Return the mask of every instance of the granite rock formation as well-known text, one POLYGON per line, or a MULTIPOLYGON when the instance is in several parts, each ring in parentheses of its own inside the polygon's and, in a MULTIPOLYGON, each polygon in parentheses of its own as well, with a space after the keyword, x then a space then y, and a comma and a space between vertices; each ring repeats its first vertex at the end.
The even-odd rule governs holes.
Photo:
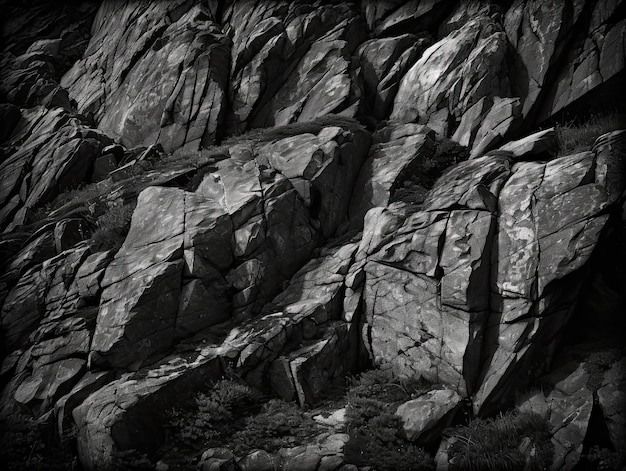
MULTIPOLYGON (((604 445, 617 450, 624 444, 624 328, 626 264, 626 128, 624 107, 626 3, 603 0, 474 2, 409 0, 379 1, 146 1, 78 2, 76 9, 43 1, 5 5, 9 15, 2 28, 0 107, 0 302, 1 368, 0 419, 24 413, 54 428, 56 436, 74 443, 84 470, 112 470, 116 454, 133 449, 153 454, 166 439, 163 411, 191 398, 228 372, 264 392, 312 407, 351 375, 370 367, 391 369, 398 376, 425 379, 437 387, 397 408, 407 439, 445 451, 440 431, 466 415, 488 417, 508 408, 536 412, 550 424, 554 449, 552 469, 573 469, 592 445, 595 429, 607 430, 604 445), (609 129, 598 130, 585 148, 567 149, 559 137, 560 122, 587 118, 592 112, 617 116, 609 129)), ((285 448, 275 457, 262 450, 237 458, 228 449, 214 448, 203 454, 202 469, 273 469, 342 469, 346 437, 341 427, 302 447, 285 448)), ((437 467, 447 469, 455 464, 441 459, 437 467)))

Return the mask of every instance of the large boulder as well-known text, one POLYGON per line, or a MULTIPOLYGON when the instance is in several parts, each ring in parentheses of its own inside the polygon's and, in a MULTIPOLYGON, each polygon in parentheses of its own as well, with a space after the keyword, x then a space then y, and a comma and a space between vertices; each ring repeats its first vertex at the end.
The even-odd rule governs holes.
POLYGON ((390 118, 406 122, 417 121, 430 126, 446 138, 450 134, 449 121, 460 121, 465 113, 482 98, 509 97, 511 92, 506 75, 506 59, 507 43, 506 36, 500 24, 487 16, 478 16, 429 47, 403 78, 395 98, 390 118))
POLYGON ((234 2, 224 11, 224 19, 233 27, 230 31, 234 46, 232 50, 230 99, 233 104, 232 115, 229 119, 228 128, 230 132, 239 132, 251 127, 263 127, 306 121, 331 113, 339 113, 353 117, 359 104, 360 92, 357 67, 351 56, 364 35, 364 29, 357 11, 352 5, 296 2, 286 4, 234 2))
MULTIPOLYGON (((449 385, 462 394, 473 394, 475 411, 487 413, 493 405, 509 401, 515 389, 523 386, 524 377, 515 374, 523 368, 540 371, 549 363, 564 327, 570 319, 576 296, 564 283, 581 283, 580 270, 589 259, 609 218, 607 212, 617 201, 623 178, 606 168, 622 168, 623 154, 599 146, 595 151, 557 158, 548 162, 513 162, 514 150, 469 161, 456 166, 441 177, 424 202, 423 211, 410 214, 405 206, 400 218, 380 215, 366 219, 369 224, 396 228, 391 239, 388 229, 365 226, 374 236, 361 243, 366 262, 363 297, 372 355, 376 364, 390 363, 396 371, 418 375, 449 385)), ((529 146, 528 156, 535 150, 529 146)))

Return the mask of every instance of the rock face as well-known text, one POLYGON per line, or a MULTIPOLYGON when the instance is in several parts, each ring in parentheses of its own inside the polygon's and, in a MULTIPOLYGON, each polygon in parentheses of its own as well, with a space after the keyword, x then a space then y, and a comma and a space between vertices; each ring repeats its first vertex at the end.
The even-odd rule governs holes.
MULTIPOLYGON (((550 425, 554 450, 552 469, 573 469, 591 447, 618 448, 626 435, 622 414, 625 352, 622 343, 626 254, 626 122, 613 108, 623 111, 625 6, 618 0, 463 2, 413 0, 328 2, 211 1, 152 2, 140 0, 84 3, 74 9, 42 0, 32 7, 5 5, 12 19, 2 26, 0 105, 0 345, 0 420, 25 411, 75 443, 85 469, 112 469, 116 455, 135 449, 152 456, 167 437, 164 412, 195 396, 225 375, 233 375, 262 391, 309 408, 344 386, 346 377, 369 367, 390 368, 398 377, 424 378, 434 387, 396 408, 407 439, 435 448, 445 426, 458 422, 463 411, 486 417, 514 407, 539 413, 550 425), (606 111, 606 122, 583 124, 571 132, 559 120, 581 121, 591 112, 606 111), (567 132, 588 141, 570 151, 567 132)), ((241 458, 218 446, 206 451, 201 466, 330 470, 342 466, 347 435, 337 430, 306 445, 282 448, 275 456, 259 449, 241 458)))
POLYGON ((219 124, 223 121, 227 88, 230 43, 212 19, 211 11, 198 5, 192 6, 180 1, 171 3, 132 2, 110 3, 99 10, 92 27, 92 38, 83 58, 79 61, 63 76, 61 83, 77 102, 79 112, 92 115, 99 128, 128 147, 161 143, 167 152, 185 146, 196 149, 201 145, 206 146, 215 142, 219 124))

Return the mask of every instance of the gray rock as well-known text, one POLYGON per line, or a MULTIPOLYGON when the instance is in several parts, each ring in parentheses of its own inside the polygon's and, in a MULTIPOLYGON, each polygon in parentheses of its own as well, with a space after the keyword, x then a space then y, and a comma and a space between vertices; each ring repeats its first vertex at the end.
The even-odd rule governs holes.
POLYGON ((389 126, 376 132, 373 136, 373 144, 370 148, 368 156, 362 167, 357 180, 350 205, 350 215, 351 223, 355 228, 360 226, 367 211, 376 206, 388 206, 393 192, 401 185, 401 176, 418 173, 426 161, 433 158, 435 147, 434 132, 425 126, 414 124, 400 124, 389 126))
POLYGON ((461 398, 455 391, 446 389, 440 389, 431 391, 417 398, 406 402, 398 406, 396 413, 401 419, 403 430, 408 440, 420 443, 428 443, 428 438, 432 439, 438 437, 432 432, 439 432, 448 426, 453 419, 454 414, 461 404, 461 398))
POLYGON ((92 30, 92 37, 83 59, 75 64, 63 77, 61 83, 76 101, 80 112, 93 114, 99 127, 128 147, 155 144, 158 140, 168 152, 183 147, 193 149, 214 144, 218 127, 222 122, 227 91, 228 63, 230 52, 229 42, 214 22, 208 8, 178 3, 153 5, 125 2, 118 7, 102 5, 99 12, 99 21, 92 30))

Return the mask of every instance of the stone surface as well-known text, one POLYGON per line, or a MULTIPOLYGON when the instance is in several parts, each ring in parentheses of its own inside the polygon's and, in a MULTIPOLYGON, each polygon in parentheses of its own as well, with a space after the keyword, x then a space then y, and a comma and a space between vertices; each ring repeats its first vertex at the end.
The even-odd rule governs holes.
POLYGON ((406 402, 398 406, 396 413, 401 420, 404 433, 409 440, 421 443, 427 443, 427 435, 431 435, 431 439, 437 436, 432 433, 434 429, 443 430, 453 419, 454 412, 459 406, 462 398, 453 390, 442 389, 431 391, 417 398, 406 402))
POLYGON ((87 127, 77 118, 60 108, 47 109, 36 107, 24 113, 18 127, 9 141, 9 145, 20 145, 19 149, 0 162, 0 173, 3 177, 0 184, 0 205, 11 210, 1 212, 0 227, 12 227, 25 222, 29 212, 49 202, 60 192, 74 188, 84 181, 94 160, 99 156, 102 149, 111 143, 110 139, 100 131, 87 127))
POLYGON ((155 144, 158 140, 168 152, 184 146, 191 149, 214 144, 225 111, 230 43, 213 20, 208 8, 179 1, 174 3, 160 4, 126 2, 102 6, 92 29, 92 36, 83 59, 75 64, 63 77, 61 83, 75 100, 81 113, 93 115, 98 126, 127 147, 155 144))
POLYGON ((354 193, 350 206, 350 216, 352 225, 359 227, 368 210, 377 206, 387 206, 391 201, 392 192, 401 186, 403 177, 419 172, 428 160, 433 158, 435 147, 434 132, 425 126, 414 124, 404 124, 402 125, 392 125, 376 132, 372 138, 373 142, 367 159, 363 165, 354 189, 354 193))
POLYGON ((612 364, 608 370, 604 373, 604 377, 600 386, 597 391, 598 403, 602 411, 611 441, 616 450, 620 448, 625 443, 626 437, 626 418, 624 415, 624 405, 626 402, 624 369, 626 365, 625 359, 621 360, 612 364))
MULTIPOLYGON (((547 94, 539 112, 541 120, 547 118, 579 100, 586 104, 593 106, 593 99, 587 99, 586 95, 602 94, 616 98, 620 96, 619 82, 623 79, 625 59, 626 58, 623 38, 626 27, 626 21, 618 11, 620 2, 600 2, 586 9, 587 21, 569 34, 571 38, 563 54, 563 66, 559 68, 553 81, 546 84, 547 94)), ((580 14, 582 3, 574 9, 574 21, 580 14)))
POLYGON ((422 56, 404 76, 395 97, 391 119, 407 122, 418 121, 439 129, 444 136, 448 136, 447 122, 451 119, 460 120, 463 114, 475 103, 485 97, 507 97, 510 92, 508 83, 503 77, 503 73, 507 43, 505 34, 500 25, 488 17, 480 16, 469 21, 459 29, 454 31, 427 49, 422 56))
MULTIPOLYGON (((84 469, 110 469, 115 453, 134 448, 153 457, 157 470, 172 466, 156 452, 167 436, 162 412, 178 406, 224 375, 234 375, 252 386, 310 406, 344 383, 345 377, 371 365, 442 384, 450 398, 437 404, 473 403, 473 414, 487 417, 513 406, 517 393, 542 376, 546 384, 531 402, 550 421, 556 450, 554 468, 574 468, 580 460, 585 435, 604 427, 614 446, 624 441, 622 352, 586 351, 576 343, 589 338, 600 344, 623 327, 624 134, 618 114, 609 117, 607 133, 575 155, 556 155, 555 132, 545 128, 623 105, 624 7, 621 1, 574 1, 453 2, 446 0, 243 2, 152 1, 84 2, 71 6, 39 0, 7 4, 0 34, 0 305, 1 365, 0 420, 22 412, 55 427, 59 436, 77 448, 84 469), (94 253, 90 238, 104 210, 137 204, 122 248, 94 253)), ((301 446, 237 457, 216 452, 204 458, 203 467, 336 470, 357 468, 344 462, 345 425, 330 416, 324 431, 301 446)), ((441 437, 437 426, 417 439, 433 443, 441 437)))
POLYGON ((391 107, 402 77, 415 62, 430 42, 426 37, 421 37, 411 34, 405 34, 400 36, 388 38, 371 39, 363 43, 359 48, 357 52, 360 58, 363 71, 364 90, 363 105, 375 119, 383 119, 388 116, 391 107))

